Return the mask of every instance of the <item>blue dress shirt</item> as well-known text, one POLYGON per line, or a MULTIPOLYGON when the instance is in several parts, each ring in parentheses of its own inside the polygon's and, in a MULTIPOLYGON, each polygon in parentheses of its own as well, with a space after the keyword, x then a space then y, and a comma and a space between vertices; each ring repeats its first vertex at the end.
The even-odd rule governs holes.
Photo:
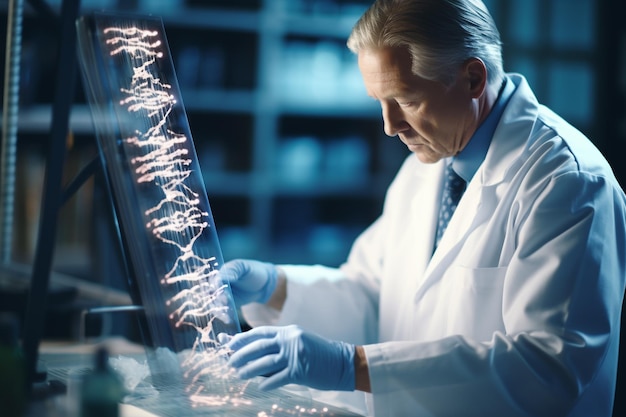
POLYGON ((468 183, 475 174, 485 158, 494 133, 504 110, 508 102, 515 90, 515 84, 507 78, 505 78, 498 97, 492 109, 487 117, 472 136, 469 142, 459 154, 452 158, 453 170, 468 183))

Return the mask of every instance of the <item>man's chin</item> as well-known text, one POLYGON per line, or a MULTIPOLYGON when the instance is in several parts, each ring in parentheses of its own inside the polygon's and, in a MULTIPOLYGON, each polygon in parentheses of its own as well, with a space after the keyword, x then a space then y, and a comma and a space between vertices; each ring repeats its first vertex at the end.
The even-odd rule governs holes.
POLYGON ((443 156, 437 155, 435 155, 417 150, 412 150, 412 151, 418 159, 421 162, 427 164, 433 164, 441 160, 443 156))

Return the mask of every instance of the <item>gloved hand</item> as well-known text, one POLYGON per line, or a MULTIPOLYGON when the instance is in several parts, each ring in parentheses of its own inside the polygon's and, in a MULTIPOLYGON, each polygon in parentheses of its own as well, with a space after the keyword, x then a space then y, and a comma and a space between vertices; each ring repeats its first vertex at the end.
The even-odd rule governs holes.
POLYGON ((222 267, 219 272, 222 279, 229 282, 232 290, 233 296, 237 305, 242 305, 254 302, 265 303, 270 297, 276 288, 278 274, 275 265, 253 260, 248 260, 239 259, 227 262, 222 267))
POLYGON ((268 376, 258 385, 261 390, 268 390, 292 383, 308 386, 317 389, 351 391, 355 389, 355 373, 354 364, 355 346, 347 343, 329 340, 293 325, 284 327, 266 326, 258 327, 246 332, 237 334, 225 345, 234 351, 229 360, 229 365, 235 368, 240 378, 247 379, 259 376, 268 376))

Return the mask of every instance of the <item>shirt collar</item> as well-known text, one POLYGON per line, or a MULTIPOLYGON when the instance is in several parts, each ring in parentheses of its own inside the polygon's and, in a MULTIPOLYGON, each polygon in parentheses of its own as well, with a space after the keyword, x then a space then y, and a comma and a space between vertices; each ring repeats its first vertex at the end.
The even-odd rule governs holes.
POLYGON ((514 83, 509 80, 506 76, 498 97, 488 116, 474 133, 465 147, 459 154, 452 158, 453 170, 467 182, 469 182, 477 171, 479 167, 485 159, 490 143, 498 123, 507 104, 515 89, 514 83))

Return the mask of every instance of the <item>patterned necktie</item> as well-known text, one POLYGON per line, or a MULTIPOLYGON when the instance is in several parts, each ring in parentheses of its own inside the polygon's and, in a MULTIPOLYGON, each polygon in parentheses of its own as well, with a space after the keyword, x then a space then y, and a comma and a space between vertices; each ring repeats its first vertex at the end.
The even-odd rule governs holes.
POLYGON ((444 186, 439 214, 435 244, 436 249, 447 227, 449 221, 457 206, 460 199, 464 192, 466 187, 466 182, 452 169, 452 164, 448 164, 446 170, 444 186))

